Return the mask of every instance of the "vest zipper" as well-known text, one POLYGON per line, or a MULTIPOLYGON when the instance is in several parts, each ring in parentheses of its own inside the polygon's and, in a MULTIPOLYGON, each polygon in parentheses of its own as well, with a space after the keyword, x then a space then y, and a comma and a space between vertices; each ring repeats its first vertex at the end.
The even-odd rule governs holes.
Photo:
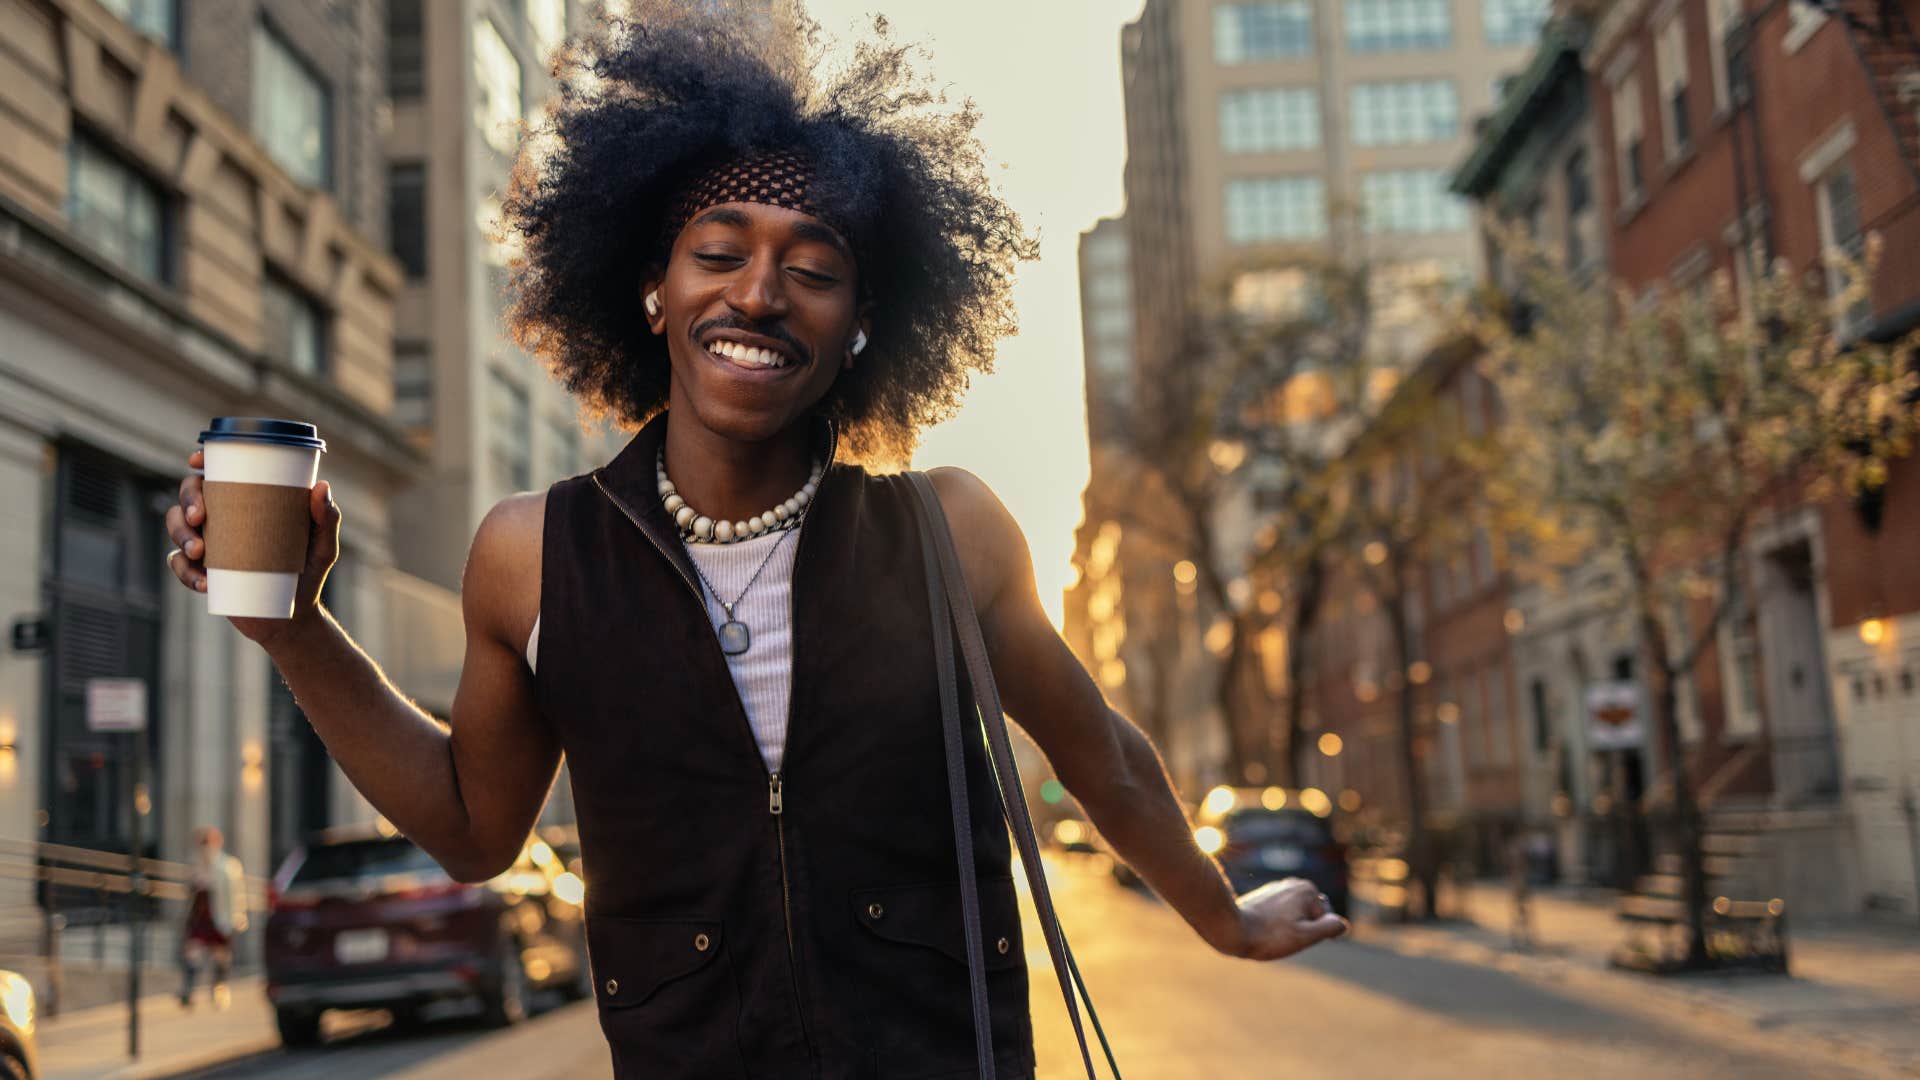
MULTIPOLYGON (((783 912, 794 992, 797 1004, 802 1000, 797 971, 797 957, 793 929, 791 892, 784 838, 783 811, 784 800, 782 775, 774 770, 769 777, 769 810, 775 824, 781 874, 783 901, 783 912)), ((815 1056, 803 1006, 798 1010, 803 1039, 807 1044, 810 1058, 815 1056)))
MULTIPOLYGON (((807 1022, 805 1006, 798 979, 797 954, 794 937, 791 894, 782 817, 784 810, 783 782, 780 772, 768 769, 764 758, 756 749, 755 756, 769 776, 769 812, 776 827, 776 841, 781 875, 783 920, 789 955, 790 974, 795 998, 796 1014, 810 1059, 818 1060, 807 1022)), ((593 483, 668 562, 693 595, 703 614, 707 611, 706 598, 700 587, 642 523, 638 515, 606 486, 597 472, 592 475, 593 483)), ((793 665, 789 666, 789 732, 791 727, 793 665)), ((795 568, 799 566, 799 549, 805 544, 806 534, 804 530, 796 545, 795 568)), ((791 626, 793 602, 790 586, 789 599, 789 617, 791 626)), ((797 659, 797 640, 791 652, 797 659)), ((748 735, 752 740, 753 734, 749 723, 748 735)))

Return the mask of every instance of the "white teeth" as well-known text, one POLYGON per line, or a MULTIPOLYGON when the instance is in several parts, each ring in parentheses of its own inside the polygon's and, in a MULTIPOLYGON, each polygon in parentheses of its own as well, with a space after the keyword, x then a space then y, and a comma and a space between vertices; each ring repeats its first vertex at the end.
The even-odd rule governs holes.
POLYGON ((788 366, 784 356, 772 350, 746 346, 739 343, 721 340, 712 342, 708 347, 710 351, 727 358, 746 365, 766 368, 788 366))

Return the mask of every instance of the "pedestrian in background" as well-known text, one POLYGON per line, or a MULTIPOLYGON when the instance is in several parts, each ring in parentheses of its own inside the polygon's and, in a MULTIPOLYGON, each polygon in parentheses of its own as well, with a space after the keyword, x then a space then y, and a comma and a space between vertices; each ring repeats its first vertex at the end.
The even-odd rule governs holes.
POLYGON ((196 851, 186 880, 189 892, 180 949, 183 980, 180 995, 181 1005, 190 1009, 199 967, 210 960, 213 970, 211 998, 216 1008, 225 1009, 231 1000, 228 982, 231 970, 234 938, 247 928, 247 907, 243 866, 238 858, 224 851, 222 833, 217 827, 203 826, 195 830, 196 851))

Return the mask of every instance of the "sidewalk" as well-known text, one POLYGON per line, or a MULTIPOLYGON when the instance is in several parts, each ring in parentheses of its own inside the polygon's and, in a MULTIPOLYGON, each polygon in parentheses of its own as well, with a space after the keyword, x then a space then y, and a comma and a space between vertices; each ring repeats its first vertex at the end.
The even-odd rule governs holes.
POLYGON ((124 1002, 65 1013, 44 1022, 38 1031, 42 1080, 157 1080, 273 1049, 280 1045, 272 1012, 258 977, 244 977, 233 980, 231 1008, 215 1011, 203 983, 192 1010, 185 1010, 171 993, 152 994, 141 999, 141 1057, 128 1058, 128 1010, 124 1002))
POLYGON ((1628 932, 1614 914, 1617 897, 1603 890, 1536 890, 1533 901, 1534 949, 1517 952, 1508 940, 1512 901, 1504 884, 1475 882, 1455 887, 1450 904, 1457 920, 1433 924, 1369 928, 1368 939, 1398 950, 1488 965, 1545 982, 1571 984, 1663 1009, 1711 1014, 1746 1027, 1826 1042, 1841 1054, 1920 1073, 1920 928, 1856 922, 1789 926, 1790 976, 1739 973, 1656 977, 1610 968, 1607 958, 1628 932))

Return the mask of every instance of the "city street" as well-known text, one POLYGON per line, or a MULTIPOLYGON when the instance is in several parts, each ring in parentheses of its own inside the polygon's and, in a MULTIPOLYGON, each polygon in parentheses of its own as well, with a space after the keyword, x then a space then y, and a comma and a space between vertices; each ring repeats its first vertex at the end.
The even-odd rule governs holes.
MULTIPOLYGON (((1056 895, 1125 1075, 1136 1080, 1194 1080, 1261 1076, 1454 1077, 1497 1075, 1576 1077, 1862 1077, 1900 1074, 1861 1059, 1846 1059, 1797 1033, 1762 1030, 1704 1010, 1680 1010, 1638 976, 1599 973, 1549 984, 1507 964, 1474 961, 1472 952, 1431 948, 1431 930, 1385 929, 1364 921, 1354 938, 1332 943, 1299 960, 1258 966, 1208 953, 1170 911, 1148 896, 1119 888, 1090 860, 1053 866, 1056 895)), ((258 1053, 267 1012, 238 1002, 232 1018, 256 1041, 250 1055, 221 1066, 170 1074, 202 1080, 354 1076, 368 1080, 432 1080, 483 1075, 536 1079, 607 1076, 608 1060, 591 1004, 555 1008, 506 1033, 491 1031, 470 1020, 448 1019, 407 1030, 385 1027, 380 1014, 335 1016, 334 1035, 323 1049, 258 1053)), ((1042 1078, 1078 1076, 1077 1055, 1035 924, 1027 928, 1042 1078)))

